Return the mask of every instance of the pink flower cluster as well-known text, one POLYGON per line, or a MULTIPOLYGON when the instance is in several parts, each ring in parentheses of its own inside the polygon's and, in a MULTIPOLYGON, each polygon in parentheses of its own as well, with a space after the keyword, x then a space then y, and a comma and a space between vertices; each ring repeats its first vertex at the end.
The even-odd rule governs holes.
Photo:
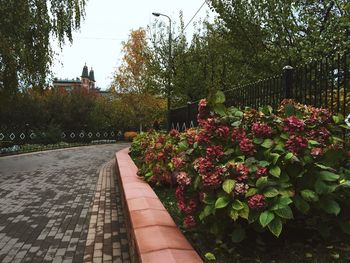
POLYGON ((232 134, 232 142, 235 143, 242 140, 246 137, 246 133, 244 129, 242 128, 234 128, 232 134))
POLYGON ((197 117, 199 121, 204 119, 208 117, 209 113, 209 108, 208 108, 206 99, 202 99, 202 101, 201 99, 198 105, 199 106, 198 109, 198 115, 197 117))
POLYGON ((212 145, 208 147, 207 147, 206 151, 206 155, 208 159, 215 160, 219 160, 224 154, 223 147, 220 145, 212 145))
POLYGON ((307 146, 308 141, 307 140, 306 138, 294 135, 291 135, 285 144, 286 149, 287 149, 291 152, 297 155, 298 154, 302 152, 307 146))
POLYGON ((184 195, 184 191, 183 187, 180 187, 180 186, 176 188, 175 194, 178 202, 178 206, 180 210, 186 214, 186 217, 185 217, 183 222, 184 226, 189 228, 192 227, 196 226, 196 224, 194 216, 190 214, 194 213, 197 207, 197 203, 196 202, 192 197, 189 201, 187 206, 186 203, 184 195))
POLYGON ((229 137, 230 133, 230 128, 227 126, 220 126, 216 128, 215 133, 217 136, 223 139, 227 139, 229 137))
POLYGON ((174 168, 178 170, 178 169, 182 168, 185 163, 184 159, 180 157, 175 156, 175 158, 174 156, 171 160, 172 164, 173 162, 174 168))
POLYGON ((227 170, 223 167, 215 167, 214 170, 208 173, 200 174, 202 179, 203 187, 207 188, 216 189, 220 187, 222 183, 223 179, 223 176, 226 171, 227 170))
POLYGON ((295 116, 293 116, 286 118, 284 121, 284 125, 283 130, 286 132, 294 133, 303 131, 305 127, 305 124, 303 120, 301 120, 295 116))
POLYGON ((249 169, 244 163, 240 164, 236 166, 236 171, 238 174, 238 176, 236 178, 237 181, 244 181, 248 179, 249 169))
POLYGON ((265 176, 267 173, 267 168, 265 167, 258 167, 256 173, 256 174, 258 177, 265 176))
POLYGON ((240 142, 239 145, 240 149, 243 153, 248 155, 252 155, 256 152, 255 147, 252 141, 253 140, 251 140, 247 138, 243 138, 240 142))
POLYGON ((270 126, 264 123, 253 123, 252 128, 251 128, 254 135, 254 136, 264 138, 268 137, 272 134, 272 130, 270 126))
POLYGON ((245 183, 236 183, 234 189, 234 194, 239 195, 245 195, 247 191, 249 188, 249 186, 245 183))
POLYGON ((176 177, 177 183, 181 186, 189 186, 191 183, 191 179, 186 172, 179 172, 176 177))
POLYGON ((254 195, 248 199, 248 206, 252 209, 257 209, 261 208, 265 206, 265 197, 263 195, 259 194, 256 194, 254 195))

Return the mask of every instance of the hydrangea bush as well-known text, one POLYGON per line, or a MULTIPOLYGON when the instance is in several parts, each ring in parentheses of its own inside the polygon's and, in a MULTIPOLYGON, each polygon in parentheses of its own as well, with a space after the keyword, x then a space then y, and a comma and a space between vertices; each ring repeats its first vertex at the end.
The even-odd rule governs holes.
POLYGON ((349 154, 342 139, 346 126, 341 115, 334 116, 325 109, 302 105, 290 100, 283 100, 275 114, 270 106, 258 110, 247 108, 243 110, 233 107, 224 107, 225 97, 220 91, 210 99, 200 101, 198 119, 199 127, 190 129, 180 134, 176 131, 172 131, 168 134, 157 134, 153 132, 143 135, 142 139, 136 140, 133 146, 138 145, 141 149, 138 154, 144 158, 140 165, 140 174, 153 183, 177 184, 176 195, 178 206, 184 216, 183 225, 188 229, 197 228, 214 234, 217 238, 230 237, 233 242, 239 242, 244 239, 247 229, 261 232, 267 230, 276 236, 280 236, 284 224, 291 224, 297 220, 305 221, 305 227, 319 230, 324 237, 335 227, 339 227, 348 233, 350 228, 347 220, 338 220, 341 209, 349 195, 350 177, 349 154))

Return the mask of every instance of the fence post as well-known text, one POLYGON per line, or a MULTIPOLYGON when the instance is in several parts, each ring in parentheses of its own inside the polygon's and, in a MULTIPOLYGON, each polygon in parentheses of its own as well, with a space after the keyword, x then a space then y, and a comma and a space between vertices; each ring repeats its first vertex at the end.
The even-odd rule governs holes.
POLYGON ((189 100, 187 103, 187 107, 186 122, 186 127, 187 129, 190 128, 191 116, 190 118, 191 114, 190 116, 191 104, 191 103, 189 100))
POLYGON ((293 75, 294 69, 292 66, 288 65, 286 65, 283 69, 284 80, 284 84, 285 98, 290 99, 292 98, 293 90, 293 75))

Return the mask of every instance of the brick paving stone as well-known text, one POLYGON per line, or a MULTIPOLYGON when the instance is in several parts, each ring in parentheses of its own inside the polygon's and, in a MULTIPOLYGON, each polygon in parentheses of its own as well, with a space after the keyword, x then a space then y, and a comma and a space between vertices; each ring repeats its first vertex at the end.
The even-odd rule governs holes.
POLYGON ((125 223, 123 219, 120 197, 120 192, 115 180, 115 170, 114 159, 102 166, 98 180, 92 207, 84 257, 84 262, 129 262, 129 251, 125 229, 125 223))
MULTIPOLYGON (((101 243, 110 241, 110 252, 106 255, 106 260, 113 258, 111 225, 115 223, 118 225, 117 229, 124 228, 122 213, 118 189, 115 188, 114 173, 114 168, 111 162, 106 171, 109 178, 99 181, 100 175, 99 171, 101 166, 106 168, 105 161, 114 157, 115 152, 127 146, 127 144, 114 144, 83 147, 0 158, 0 262, 83 262, 84 251, 90 251, 87 246, 88 237, 94 236, 93 241, 97 232, 90 231, 89 227, 101 225, 100 233, 101 243), (108 188, 104 187, 103 196, 95 203, 96 196, 95 192, 102 187, 103 182, 108 188), (90 218, 94 220, 92 226, 90 218), (108 231, 107 236, 103 231, 108 231), (105 211, 107 209, 115 212, 105 211), (113 213, 118 215, 113 217, 113 213)), ((122 252, 128 261, 128 247, 121 245, 122 239, 127 237, 124 233, 116 231, 122 252)), ((101 261, 106 251, 101 248, 101 261)))

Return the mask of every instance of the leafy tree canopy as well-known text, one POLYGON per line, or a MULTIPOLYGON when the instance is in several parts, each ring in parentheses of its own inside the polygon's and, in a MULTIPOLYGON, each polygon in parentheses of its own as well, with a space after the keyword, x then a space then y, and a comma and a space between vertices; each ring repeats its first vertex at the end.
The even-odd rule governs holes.
POLYGON ((53 53, 50 42, 50 38, 56 38, 61 46, 67 40, 72 42, 72 32, 80 27, 81 20, 84 16, 84 11, 86 0, 0 0, 0 93, 9 94, 15 94, 19 89, 29 87, 38 88, 42 88, 49 70, 52 60, 53 53))

